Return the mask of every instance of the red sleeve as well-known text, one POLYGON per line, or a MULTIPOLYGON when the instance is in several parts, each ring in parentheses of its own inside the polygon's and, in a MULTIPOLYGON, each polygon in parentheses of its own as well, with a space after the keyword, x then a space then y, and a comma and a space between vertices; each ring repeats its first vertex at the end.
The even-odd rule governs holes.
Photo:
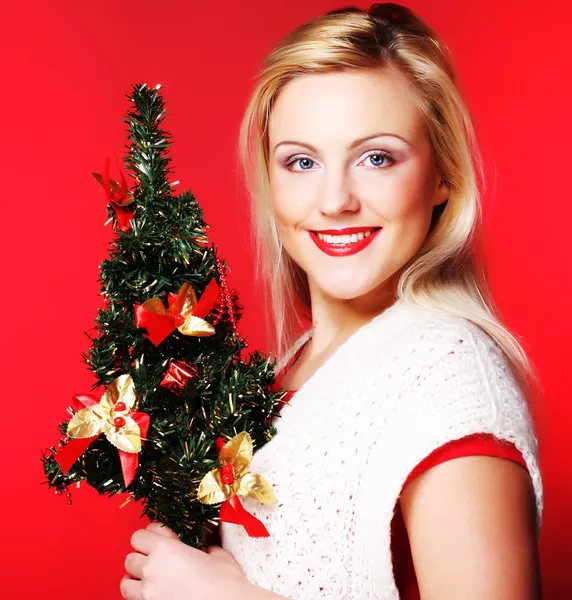
POLYGON ((496 438, 493 434, 478 433, 461 438, 447 443, 435 450, 424 459, 412 470, 403 486, 430 468, 440 463, 457 457, 473 455, 479 455, 496 456, 515 461, 523 466, 527 469, 526 463, 518 449, 510 442, 496 438))

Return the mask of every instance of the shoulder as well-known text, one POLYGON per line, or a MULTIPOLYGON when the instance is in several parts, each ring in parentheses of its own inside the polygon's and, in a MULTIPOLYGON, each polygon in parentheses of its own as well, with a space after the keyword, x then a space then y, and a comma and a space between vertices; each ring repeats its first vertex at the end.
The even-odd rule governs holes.
POLYGON ((472 434, 485 433, 514 444, 525 460, 534 484, 540 513, 542 509, 542 487, 539 467, 538 446, 535 429, 527 399, 516 378, 509 360, 502 349, 488 332, 467 318, 400 302, 394 309, 390 337, 383 339, 384 320, 373 321, 370 342, 382 357, 385 348, 391 349, 385 358, 389 375, 395 383, 392 387, 395 404, 392 416, 394 429, 400 432, 399 450, 407 464, 402 483, 409 472, 433 451, 447 443, 472 434))
POLYGON ((365 381, 380 382, 380 373, 389 374, 393 381, 392 390, 397 387, 404 403, 419 403, 418 409, 467 411, 480 409, 500 416, 501 409, 511 410, 516 406, 525 408, 527 401, 514 373, 512 365, 497 341, 479 325, 465 317, 422 307, 398 300, 394 305, 373 319, 351 349, 352 367, 360 370, 365 381))
POLYGON ((444 378, 473 376, 482 380, 497 376, 517 391, 518 385, 513 375, 512 367, 504 352, 494 338, 479 325, 465 317, 412 304, 399 300, 390 310, 390 314, 385 318, 381 314, 372 321, 369 337, 364 345, 367 352, 377 345, 381 357, 388 350, 395 361, 405 365, 407 371, 420 375, 433 369, 432 379, 436 381, 439 375, 444 378))
POLYGON ((408 404, 420 415, 428 413, 457 418, 466 422, 475 421, 486 427, 486 432, 495 434, 508 427, 531 426, 526 396, 518 383, 509 360, 502 349, 493 337, 478 325, 465 317, 433 311, 415 306, 405 305, 400 309, 403 315, 401 325, 393 334, 392 352, 397 362, 402 363, 401 398, 403 406, 408 404))
POLYGON ((428 308, 401 300, 399 300, 385 312, 374 318, 371 323, 373 332, 385 329, 390 330, 396 341, 405 344, 416 345, 421 341, 424 347, 432 347, 436 349, 461 342, 463 335, 476 342, 481 349, 490 349, 496 345, 493 339, 484 329, 468 318, 442 310, 428 308))

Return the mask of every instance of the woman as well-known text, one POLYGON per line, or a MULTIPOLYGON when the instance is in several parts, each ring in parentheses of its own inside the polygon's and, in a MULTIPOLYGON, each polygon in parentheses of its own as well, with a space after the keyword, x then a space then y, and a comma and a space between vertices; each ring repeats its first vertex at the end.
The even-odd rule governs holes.
POLYGON ((532 368, 517 340, 500 322, 477 259, 476 245, 480 215, 478 176, 482 172, 469 113, 461 97, 444 46, 432 29, 410 10, 395 4, 376 4, 368 12, 352 7, 327 13, 293 30, 267 57, 243 120, 240 153, 254 201, 260 272, 269 289, 281 386, 291 390, 275 423, 279 433, 253 456, 252 469, 273 484, 278 504, 267 506, 245 498, 245 507, 267 525, 270 538, 251 538, 236 524, 220 523, 221 547, 211 544, 204 553, 181 544, 171 531, 154 523, 134 534, 121 589, 124 598, 195 598, 496 599, 530 600, 540 597, 537 540, 542 520, 543 494, 537 444, 529 406, 536 380, 532 368), (312 325, 298 337, 296 332, 304 313, 312 325))

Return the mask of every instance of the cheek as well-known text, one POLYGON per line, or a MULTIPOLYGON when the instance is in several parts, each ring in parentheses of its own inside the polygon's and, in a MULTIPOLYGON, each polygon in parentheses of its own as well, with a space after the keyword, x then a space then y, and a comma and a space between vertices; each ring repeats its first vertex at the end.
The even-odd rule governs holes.
POLYGON ((291 223, 292 217, 292 207, 288 207, 288 204, 285 197, 278 195, 273 194, 271 204, 272 212, 277 223, 278 227, 284 227, 291 223))
POLYGON ((414 255, 422 245, 428 234, 432 212, 432 207, 426 195, 426 191, 422 185, 411 185, 415 182, 410 181, 400 181, 398 185, 392 186, 391 192, 384 195, 383 201, 377 201, 378 212, 386 224, 386 237, 384 242, 380 247, 380 252, 387 260, 396 261, 401 265, 414 255))
POLYGON ((300 219, 298 214, 299 210, 290 200, 288 194, 284 194, 281 189, 280 193, 273 192, 271 196, 271 208, 277 231, 278 236, 288 251, 290 248, 292 239, 294 238, 296 225, 300 219))
POLYGON ((282 224, 283 227, 295 227, 304 222, 307 217, 308 211, 308 203, 304 201, 304 197, 301 193, 297 193, 285 187, 275 187, 271 192, 271 205, 273 213, 278 223, 282 224))
POLYGON ((392 170, 381 174, 381 181, 375 182, 368 180, 359 192, 365 197, 372 197, 372 202, 379 210, 378 212, 390 222, 397 222, 411 219, 416 220, 420 218, 423 220, 427 212, 432 210, 430 198, 433 173, 430 161, 430 156, 427 151, 409 156, 392 170), (372 190, 378 190, 378 196, 372 196, 372 190))
POLYGON ((417 197, 408 196, 401 198, 401 201, 391 202, 387 207, 386 215, 390 222, 395 222, 409 223, 413 225, 417 223, 425 223, 428 214, 427 203, 422 201, 417 197))
POLYGON ((308 251, 307 243, 312 244, 311 240, 304 237, 305 229, 304 225, 307 220, 307 207, 300 203, 296 204, 289 195, 281 194, 279 195, 273 195, 271 204, 278 237, 282 243, 288 255, 293 259, 296 264, 300 265, 304 264, 308 251))
POLYGON ((418 222, 423 223, 431 216, 432 208, 425 184, 420 177, 411 176, 397 179, 391 182, 387 189, 384 190, 383 198, 376 201, 380 214, 390 223, 408 222, 413 225, 418 222))

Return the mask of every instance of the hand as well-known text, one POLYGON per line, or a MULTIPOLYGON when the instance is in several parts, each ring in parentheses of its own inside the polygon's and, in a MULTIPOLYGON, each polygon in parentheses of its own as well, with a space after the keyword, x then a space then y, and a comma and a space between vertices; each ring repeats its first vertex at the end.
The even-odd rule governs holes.
POLYGON ((131 544, 136 551, 128 554, 125 561, 126 574, 120 582, 120 593, 125 600, 231 600, 250 597, 250 591, 254 586, 249 581, 232 554, 219 546, 212 545, 203 550, 196 549, 183 543, 171 529, 157 522, 151 522, 146 528, 135 531, 131 538, 131 544))

